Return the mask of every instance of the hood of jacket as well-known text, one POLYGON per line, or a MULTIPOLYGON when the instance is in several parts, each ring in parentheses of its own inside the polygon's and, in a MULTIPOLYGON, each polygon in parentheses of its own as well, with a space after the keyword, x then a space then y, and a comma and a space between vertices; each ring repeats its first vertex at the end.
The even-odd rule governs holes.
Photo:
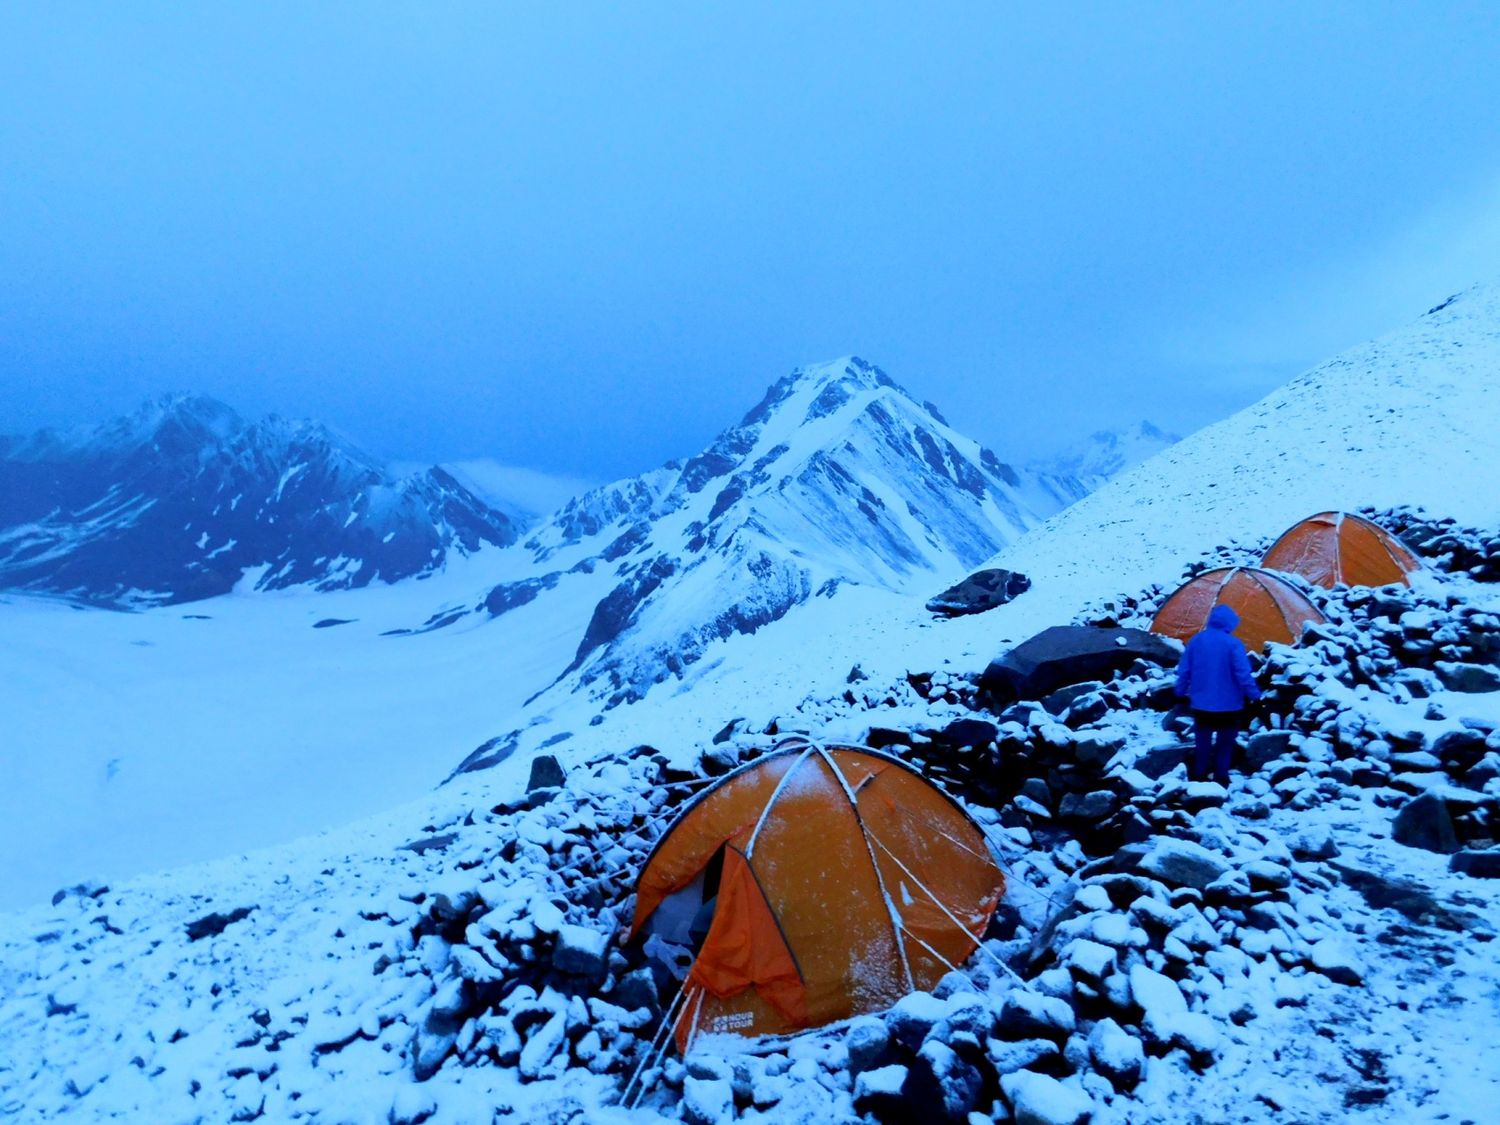
POLYGON ((1240 617, 1230 606, 1223 604, 1218 604, 1210 612, 1207 622, 1208 627, 1231 633, 1240 625, 1240 617))

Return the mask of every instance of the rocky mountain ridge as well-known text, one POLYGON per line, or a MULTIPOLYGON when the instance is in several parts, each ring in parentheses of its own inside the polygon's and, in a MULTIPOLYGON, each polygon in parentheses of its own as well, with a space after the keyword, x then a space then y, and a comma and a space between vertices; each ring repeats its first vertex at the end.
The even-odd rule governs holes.
POLYGON ((305 584, 321 589, 347 588, 429 574, 451 557, 513 543, 518 531, 508 516, 493 511, 439 467, 397 480, 374 458, 320 424, 270 417, 250 423, 219 401, 202 396, 170 395, 148 402, 130 415, 97 426, 0 439, 0 586, 117 605, 183 602, 224 594, 241 584, 264 591, 305 584))

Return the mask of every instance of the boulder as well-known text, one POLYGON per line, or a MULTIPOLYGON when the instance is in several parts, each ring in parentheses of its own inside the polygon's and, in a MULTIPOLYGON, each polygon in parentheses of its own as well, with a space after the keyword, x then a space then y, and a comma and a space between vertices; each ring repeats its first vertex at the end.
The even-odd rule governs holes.
POLYGON ((228 926, 249 916, 256 906, 237 908, 226 913, 213 912, 187 924, 186 930, 189 941, 196 941, 221 934, 228 926))
POLYGON ((1500 670, 1484 665, 1468 663, 1438 661, 1434 667, 1439 679, 1447 690, 1464 693, 1486 693, 1500 691, 1500 670))
POLYGON ((921 1046, 902 1092, 907 1110, 915 1121, 963 1124, 978 1105, 983 1086, 983 1077, 977 1068, 944 1043, 930 1039, 921 1046))
POLYGON ((1244 755, 1244 766, 1247 773, 1258 772, 1269 762, 1284 755, 1293 749, 1296 736, 1293 731, 1281 730, 1267 730, 1251 735, 1247 740, 1244 755))
POLYGON ((1430 792, 1419 795, 1405 805, 1395 817, 1392 834, 1394 840, 1404 845, 1442 854, 1451 854, 1459 850, 1459 844, 1447 802, 1439 795, 1430 792))
POLYGON ((999 568, 991 568, 976 572, 927 602, 927 611, 952 617, 983 612, 1005 604, 1030 588, 1032 582, 1023 574, 999 568))
POLYGON ((993 661, 982 676, 980 687, 992 700, 1002 705, 1021 699, 1040 699, 1063 687, 1089 680, 1100 680, 1129 668, 1137 659, 1161 666, 1174 666, 1180 654, 1179 647, 1159 636, 1138 629, 1079 626, 1056 626, 1039 633, 993 661))
POLYGON ((888 1053, 891 1040, 891 1035, 883 1020, 875 1017, 863 1017, 850 1022, 845 1034, 845 1045, 848 1052, 850 1074, 857 1076, 878 1066, 888 1053))
POLYGON ((1118 1089, 1129 1090, 1139 1082, 1145 1067, 1144 1050, 1140 1041, 1123 1030, 1115 1020, 1106 1017, 1095 1024, 1088 1037, 1089 1052, 1096 1069, 1111 1081, 1118 1089))
POLYGON ((560 971, 571 975, 594 978, 602 978, 607 964, 607 938, 603 933, 577 925, 565 924, 559 928, 552 959, 554 967, 560 971))
POLYGON ((1005 1097, 1010 1103, 1018 1125, 1082 1125, 1090 1118, 1093 1108, 1092 1100, 1077 1087, 1067 1085, 1049 1076, 1024 1070, 1002 1075, 1001 1086, 1005 1097))
POLYGON ((703 1079, 690 1077, 684 1080, 682 1106, 684 1119, 692 1125, 726 1125, 734 1120, 734 1102, 732 1082, 722 1079, 703 1079))
POLYGON ((871 1115, 877 1120, 887 1120, 904 1106, 903 1090, 910 1075, 906 1066, 894 1064, 861 1072, 854 1081, 853 1104, 857 1112, 871 1115))
POLYGON ((1061 817, 1084 821, 1093 824, 1106 818, 1119 808, 1119 799, 1114 793, 1106 790, 1100 790, 1084 794, 1068 793, 1063 796, 1059 808, 1059 813, 1061 817))
POLYGON ((527 787, 527 793, 542 789, 554 789, 563 786, 567 777, 556 756, 548 754, 540 754, 532 759, 527 787))
POLYGON ((1063 687, 1047 695, 1040 700, 1043 707, 1048 713, 1059 717, 1068 711, 1076 700, 1104 689, 1103 681, 1089 680, 1063 687))
POLYGON ((1140 871, 1172 887, 1188 887, 1201 891, 1230 870, 1230 863, 1219 855, 1195 843, 1173 838, 1160 838, 1137 864, 1140 871))
POLYGON ((1500 878, 1500 849, 1460 851, 1453 855, 1450 861, 1450 867, 1452 871, 1480 878, 1500 878))
POLYGON ((943 729, 937 737, 948 744, 960 747, 972 747, 985 745, 995 741, 998 735, 998 728, 992 723, 982 720, 964 718, 956 720, 943 729))
POLYGON ((997 1032, 1001 1037, 1015 1040, 1045 1038, 1062 1041, 1075 1030, 1076 1022, 1073 1010, 1064 1000, 1038 993, 1018 990, 1007 997, 996 1025, 997 1032))
POLYGON ((1350 942, 1343 937, 1328 937, 1320 940, 1313 945, 1310 952, 1310 960, 1315 969, 1335 982, 1356 987, 1363 982, 1364 973, 1357 954, 1350 942))

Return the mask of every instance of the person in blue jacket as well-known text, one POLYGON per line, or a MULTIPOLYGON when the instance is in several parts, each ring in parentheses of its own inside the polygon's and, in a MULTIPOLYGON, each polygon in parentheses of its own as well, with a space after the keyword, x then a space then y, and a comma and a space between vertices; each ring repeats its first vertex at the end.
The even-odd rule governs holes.
POLYGON ((1228 786, 1230 762, 1236 745, 1236 732, 1247 724, 1249 705, 1259 699, 1262 692, 1254 680, 1245 646, 1233 633, 1241 619, 1230 606, 1219 604, 1210 612, 1206 628, 1188 642, 1178 666, 1175 689, 1178 696, 1187 700, 1194 718, 1195 746, 1190 780, 1207 781, 1211 755, 1215 781, 1228 786))

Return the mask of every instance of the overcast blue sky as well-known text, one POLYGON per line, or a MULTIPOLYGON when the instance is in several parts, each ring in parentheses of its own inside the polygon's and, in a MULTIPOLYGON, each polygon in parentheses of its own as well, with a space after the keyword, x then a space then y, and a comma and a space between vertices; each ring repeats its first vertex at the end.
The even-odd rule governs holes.
POLYGON ((1493 4, 1013 5, 985 4, 83 5, 0 5, 0 432, 107 417, 162 389, 201 389, 243 410, 320 417, 393 459, 485 457, 599 480, 697 450, 793 365, 854 352, 874 361, 1004 456, 1025 459, 1102 425, 1144 416, 1183 430, 1218 418, 1335 351, 1397 326, 1453 291, 1500 270, 1500 19, 1493 4))

